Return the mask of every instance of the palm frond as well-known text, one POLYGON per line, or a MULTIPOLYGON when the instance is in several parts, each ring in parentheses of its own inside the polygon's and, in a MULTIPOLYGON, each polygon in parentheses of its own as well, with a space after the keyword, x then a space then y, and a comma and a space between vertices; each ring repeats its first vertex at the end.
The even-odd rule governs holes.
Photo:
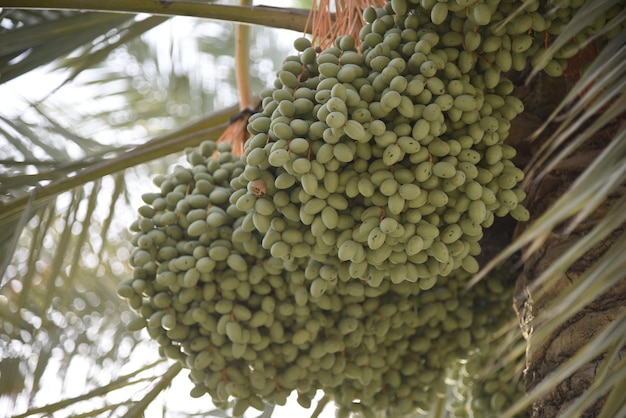
MULTIPOLYGON (((623 401, 623 394, 626 390, 626 379, 622 379, 616 383, 614 388, 609 395, 606 400, 605 405, 598 418, 608 418, 622 416, 626 416, 626 406, 623 401)), ((625 366, 622 364, 618 369, 623 369, 625 366)))
POLYGON ((8 8, 26 9, 67 10, 83 10, 103 12, 112 11, 133 14, 145 13, 157 16, 189 16, 241 23, 267 26, 277 28, 293 30, 301 33, 306 30, 306 23, 308 16, 308 10, 263 6, 252 6, 248 7, 216 4, 210 4, 203 2, 169 1, 165 2, 146 2, 135 0, 130 1, 116 0, 95 4, 87 0, 71 0, 59 1, 52 5, 44 0, 29 0, 25 1, 8 1, 4 6, 8 8))
POLYGON ((57 69, 71 69, 70 74, 61 85, 56 88, 52 93, 73 80, 86 69, 94 67, 101 62, 114 50, 136 38, 144 34, 169 19, 165 17, 149 17, 142 20, 134 21, 130 24, 122 27, 117 27, 114 33, 109 33, 105 34, 102 40, 94 45, 90 44, 83 48, 84 50, 78 52, 75 56, 59 60, 56 66, 57 69))
POLYGON ((558 117, 563 121, 550 138, 542 147, 533 162, 532 172, 541 169, 541 173, 535 179, 542 177, 596 132, 623 113, 624 103, 623 90, 626 85, 624 74, 626 70, 626 65, 623 61, 624 55, 624 44, 626 40, 626 33, 622 32, 605 46, 595 61, 591 64, 584 77, 585 82, 579 82, 574 86, 548 119, 540 131, 544 129, 558 117), (553 159, 554 154, 563 145, 565 141, 569 142, 553 159), (565 108, 569 109, 561 116, 560 114, 565 108), (572 138, 577 131, 581 132, 572 138))
MULTIPOLYGON (((84 313, 88 312, 106 314, 106 318, 90 325, 78 321, 82 329, 108 328, 105 344, 109 341, 121 341, 130 334, 124 328, 111 324, 128 308, 117 298, 115 282, 108 280, 97 280, 99 276, 112 276, 110 271, 100 271, 106 264, 99 265, 92 260, 117 260, 117 256, 111 256, 104 240, 113 223, 114 210, 120 199, 126 197, 123 192, 124 178, 118 174, 110 199, 109 213, 103 213, 99 206, 107 192, 103 193, 102 182, 107 180, 107 176, 97 175, 92 179, 87 179, 41 202, 39 207, 35 207, 29 197, 22 211, 21 222, 8 222, 4 225, 9 233, 3 237, 3 244, 7 250, 3 259, 4 267, 12 267, 3 274, 4 281, 2 291, 14 307, 6 312, 28 312, 41 323, 36 329, 21 320, 19 315, 3 315, 3 322, 14 324, 11 329, 26 332, 30 327, 31 333, 17 334, 18 339, 25 337, 24 344, 45 332, 45 344, 36 348, 38 361, 30 372, 31 380, 28 391, 33 394, 39 391, 39 383, 49 368, 50 350, 69 338, 74 341, 67 349, 65 361, 70 364, 72 358, 82 357, 77 347, 83 343, 97 347, 100 343, 93 339, 97 334, 82 341, 84 334, 78 333, 79 337, 69 337, 64 333, 75 333, 70 326, 66 332, 55 319, 55 315, 72 314, 76 309, 74 305, 78 300, 84 313), (100 249, 93 246, 93 227, 102 223, 104 231, 100 249), (18 247, 23 254, 28 253, 27 263, 20 265, 19 259, 11 261, 13 253, 18 247), (90 304, 88 300, 95 298, 96 302, 90 304), (50 249, 50 242, 54 242, 54 247, 50 249)), ((135 149, 135 162, 127 162, 127 167, 185 149, 186 141, 199 142, 207 138, 207 132, 216 132, 215 123, 227 118, 228 112, 218 114, 180 129, 179 134, 173 133, 156 139, 135 149), (169 147, 168 151, 157 151, 169 147)), ((119 363, 117 349, 106 348, 100 351, 105 355, 94 356, 95 361, 102 362, 104 357, 119 363)), ((109 164, 112 160, 104 154, 100 157, 100 164, 108 167, 111 175, 123 168, 113 170, 109 164)), ((84 168, 72 172, 65 167, 67 176, 81 176, 84 168)), ((114 248, 120 246, 120 237, 111 241, 114 248)), ((111 371, 111 365, 102 364, 96 367, 108 367, 111 371)), ((34 192, 27 192, 26 196, 35 196, 34 192)), ((122 147, 120 155, 126 155, 122 147)))
POLYGON ((23 14, 19 11, 14 11, 11 19, 20 21, 21 25, 13 28, 3 30, 0 42, 0 84, 10 80, 66 55, 81 46, 90 43, 95 39, 100 36, 132 19, 133 17, 119 14, 89 13, 40 13, 41 20, 34 22, 19 18, 23 14))
MULTIPOLYGON (((50 414, 64 409, 81 402, 88 401, 105 396, 117 390, 125 388, 129 386, 140 384, 147 383, 153 380, 154 376, 139 377, 139 375, 145 372, 150 371, 156 372, 158 366, 164 363, 164 360, 158 360, 147 365, 139 367, 132 372, 121 376, 108 384, 101 385, 86 393, 78 396, 66 399, 40 407, 31 408, 27 411, 12 418, 23 418, 41 413, 50 414)), ((172 365, 165 374, 170 377, 177 369, 176 365, 172 365)), ((113 407, 117 408, 120 404, 114 404, 102 408, 107 411, 113 407)))
POLYGON ((143 416, 148 406, 153 402, 156 397, 164 391, 167 387, 171 385, 173 378, 182 370, 182 366, 178 361, 170 366, 168 370, 159 378, 148 393, 142 397, 139 401, 135 402, 123 416, 123 418, 132 418, 140 416, 143 416))
POLYGON ((104 156, 93 162, 87 167, 76 172, 67 170, 63 173, 63 177, 47 185, 41 186, 19 197, 0 205, 0 226, 12 222, 25 212, 26 208, 33 195, 32 205, 37 205, 57 196, 61 193, 86 183, 123 169, 183 150, 186 147, 194 146, 207 139, 217 139, 227 124, 228 118, 236 113, 236 108, 234 107, 217 112, 179 129, 174 132, 156 138, 144 144, 128 150, 122 150, 114 156, 104 156))

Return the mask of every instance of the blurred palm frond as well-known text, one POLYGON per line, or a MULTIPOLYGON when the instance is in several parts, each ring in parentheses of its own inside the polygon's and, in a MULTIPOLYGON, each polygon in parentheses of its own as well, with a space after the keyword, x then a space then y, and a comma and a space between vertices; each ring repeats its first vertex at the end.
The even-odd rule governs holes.
POLYGON ((40 66, 48 64, 70 53, 83 45, 91 44, 100 37, 103 46, 109 40, 105 35, 112 31, 116 33, 119 27, 124 27, 134 20, 132 16, 116 14, 40 11, 30 11, 3 9, 0 19, 0 84, 27 73, 40 66))
POLYGON ((51 5, 45 0, 22 0, 18 1, 5 1, 4 7, 9 7, 26 9, 61 10, 71 11, 84 10, 98 12, 111 12, 131 14, 148 14, 156 16, 185 16, 212 19, 234 23, 242 23, 291 30, 302 33, 309 29, 306 26, 309 10, 285 7, 257 6, 244 6, 217 4, 206 2, 170 1, 156 2, 147 2, 139 0, 112 0, 95 4, 88 0, 74 0, 60 4, 51 5))
MULTIPOLYGON (((154 381, 156 377, 160 375, 160 381, 165 382, 170 381, 180 370, 180 366, 176 364, 170 366, 164 374, 161 369, 166 360, 158 360, 154 362, 140 367, 130 373, 121 376, 109 383, 101 385, 81 395, 45 405, 41 407, 31 408, 27 411, 12 418, 23 418, 39 414, 51 414, 77 404, 104 397, 115 391, 135 385, 145 385, 154 381), (141 376, 147 372, 151 372, 150 376, 141 376)), ((131 411, 134 404, 139 404, 142 402, 136 403, 129 399, 127 402, 121 402, 109 404, 96 411, 91 411, 96 413, 118 409, 122 406, 130 406, 131 411)), ((131 416, 140 416, 136 414, 131 416)))
MULTIPOLYGON (((11 242, 11 238, 19 235, 23 231, 15 228, 24 225, 43 207, 56 204, 55 199, 61 194, 124 169, 148 162, 154 159, 177 153, 188 147, 197 145, 204 140, 216 140, 228 124, 229 118, 236 113, 237 107, 233 107, 216 112, 168 134, 161 136, 138 146, 129 148, 121 147, 116 152, 103 154, 92 157, 88 165, 78 168, 73 164, 64 165, 57 168, 54 173, 55 179, 46 184, 39 184, 35 187, 20 191, 10 190, 13 198, 4 202, 0 203, 0 227, 6 228, 7 233, 3 240, 3 244, 11 242)), ((6 246, 7 251, 3 255, 1 266, 5 266, 12 257, 15 246, 6 246)), ((15 184, 9 178, 7 183, 20 185, 24 182, 19 180, 15 184)), ((18 175, 18 179, 24 176, 18 175)), ((90 224, 86 221, 85 226, 90 224)))

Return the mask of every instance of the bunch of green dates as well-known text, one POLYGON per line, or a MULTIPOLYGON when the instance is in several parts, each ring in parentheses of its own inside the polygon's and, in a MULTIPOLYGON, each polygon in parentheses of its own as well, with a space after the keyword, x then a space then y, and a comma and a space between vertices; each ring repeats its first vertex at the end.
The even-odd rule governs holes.
POLYGON ((256 230, 246 231, 243 224, 248 214, 236 208, 233 184, 246 167, 240 158, 231 153, 228 145, 205 142, 199 148, 186 151, 190 168, 176 166, 172 173, 155 177, 154 182, 161 191, 142 196, 146 204, 139 209, 139 219, 133 223, 133 277, 119 285, 118 292, 139 315, 127 326, 132 330, 146 329, 149 336, 159 343, 161 354, 179 362, 190 371, 189 377, 194 384, 192 396, 210 395, 216 405, 225 408, 235 402, 233 414, 239 417, 249 406, 262 410, 266 403, 281 405, 296 390, 300 404, 308 408, 318 389, 330 394, 342 411, 388 411, 396 416, 412 413, 417 408, 425 409, 446 389, 442 371, 488 339, 491 316, 475 314, 485 302, 484 294, 490 291, 483 283, 468 292, 464 288, 467 277, 452 275, 444 277, 425 292, 409 280, 395 284, 387 280, 375 287, 357 280, 337 282, 336 292, 327 292, 315 298, 309 296, 307 265, 302 259, 289 264, 263 247, 264 236, 256 230))
MULTIPOLYGON (((523 71, 530 66, 557 78, 562 75, 567 66, 567 61, 585 47, 589 38, 600 35, 611 38, 620 33, 624 26, 623 20, 619 15, 624 7, 616 0, 608 9, 596 8, 593 1, 577 0, 520 1, 516 0, 396 0, 387 2, 387 10, 391 9, 399 18, 417 14, 428 24, 436 25, 442 37, 442 46, 462 49, 464 65, 478 65, 485 76, 493 79, 510 70, 523 71), (582 19, 586 25, 550 52, 550 46, 579 11, 578 19, 582 19)), ((367 12, 373 19, 373 12, 367 12)))
POLYGON ((483 230, 493 224, 495 216, 511 215, 521 221, 530 216, 521 203, 526 194, 515 186, 523 179, 523 172, 512 163, 516 150, 505 143, 512 119, 524 109, 521 101, 512 95, 513 83, 505 78, 491 81, 473 66, 464 66, 460 50, 442 46, 438 27, 425 25, 417 14, 408 16, 401 22, 385 9, 367 9, 370 22, 362 32, 361 54, 350 37, 338 38, 337 45, 318 54, 305 38, 295 42, 301 53, 286 59, 276 81, 276 87, 263 93, 263 110, 250 118, 249 129, 253 136, 245 145, 246 168, 235 185, 236 207, 247 213, 244 224, 265 235, 264 248, 287 263, 300 259, 306 260, 310 296, 314 300, 326 292, 340 292, 336 284, 362 282, 373 288, 388 280, 395 284, 410 280, 423 290, 431 288, 438 279, 460 270, 476 274, 483 230), (312 235, 311 243, 300 238, 312 235))
MULTIPOLYGON (((524 172, 513 163, 516 150, 506 143, 512 121, 524 108, 505 72, 525 68, 527 60, 557 76, 582 39, 573 39, 546 63, 541 58, 547 42, 562 28, 583 2, 523 2, 524 13, 512 13, 523 4, 518 1, 390 1, 384 8, 367 8, 358 42, 347 35, 336 40, 335 46, 320 52, 305 38, 295 40, 296 54, 286 58, 272 88, 262 92, 262 110, 249 118, 248 129, 251 135, 240 158, 226 145, 207 142, 186 151, 188 165, 153 179, 160 191, 144 195, 138 219, 131 225, 133 277, 121 283, 117 291, 139 315, 127 325, 132 330, 144 329, 159 344, 161 355, 180 362, 189 372, 193 397, 209 394, 215 404, 240 417, 250 407, 263 410, 266 404, 282 405, 294 391, 301 405, 308 408, 319 389, 333 397, 339 416, 414 416, 429 409, 450 391, 449 370, 456 370, 460 388, 470 386, 469 380, 483 379, 472 370, 491 354, 492 335, 514 315, 510 307, 510 286, 504 278, 491 277, 468 289, 469 279, 479 270, 480 240, 496 218, 509 215, 522 222, 529 219, 520 185, 524 172)), ((483 392, 459 391, 458 411, 500 409, 519 395, 520 386, 485 382, 483 392)), ((587 33, 595 33, 614 16, 611 12, 591 24, 587 33)))

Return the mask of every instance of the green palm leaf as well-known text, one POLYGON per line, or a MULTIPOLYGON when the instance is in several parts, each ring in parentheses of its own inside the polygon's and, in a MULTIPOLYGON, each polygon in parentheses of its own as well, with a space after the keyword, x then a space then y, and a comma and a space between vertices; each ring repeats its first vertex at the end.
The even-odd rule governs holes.
POLYGON ((71 73, 60 87, 74 79, 85 70, 93 67, 104 60, 112 51, 136 38, 169 19, 164 17, 149 17, 143 20, 135 21, 121 28, 117 27, 115 33, 105 35, 103 40, 97 44, 84 47, 84 51, 79 51, 77 57, 70 57, 60 61, 56 64, 58 69, 70 69, 71 73))
MULTIPOLYGON (((128 374, 121 376, 114 381, 100 386, 93 390, 85 394, 76 397, 70 398, 41 407, 31 409, 23 414, 15 415, 14 418, 22 418, 42 413, 49 414, 59 411, 81 402, 92 400, 95 398, 106 396, 112 392, 125 388, 132 385, 136 385, 152 381, 155 377, 137 377, 142 373, 153 370, 163 362, 163 359, 139 368, 128 374)), ((165 373, 164 380, 170 379, 179 371, 175 366, 171 366, 165 373)), ((119 407, 119 404, 115 404, 104 407, 100 412, 109 410, 119 407)))
POLYGON ((12 30, 4 30, 0 39, 0 84, 10 80, 28 72, 35 68, 49 63, 60 57, 68 54, 80 46, 90 43, 99 36, 126 23, 133 17, 118 14, 84 13, 37 13, 41 19, 32 22, 32 12, 27 17, 23 11, 8 11, 3 18, 7 19, 6 15, 10 14, 11 19, 24 25, 12 30))
POLYGON ((265 6, 253 6, 249 7, 228 5, 212 4, 201 2, 185 2, 177 1, 148 3, 136 0, 129 1, 119 0, 110 1, 96 5, 91 2, 83 0, 71 0, 59 1, 53 6, 42 0, 28 0, 24 1, 6 2, 5 7, 13 7, 23 9, 86 10, 103 12, 112 11, 134 14, 145 13, 157 16, 187 16, 266 26, 304 32, 308 15, 308 10, 271 7, 265 6))
POLYGON ((26 194, 0 205, 2 212, 0 216, 0 225, 6 225, 14 220, 23 213, 29 204, 40 204, 49 200, 66 191, 109 174, 177 152, 186 147, 194 146, 207 139, 217 139, 227 125, 227 119, 235 113, 235 108, 230 108, 210 115, 176 131, 156 138, 144 144, 128 150, 121 149, 115 156, 104 155, 92 161, 89 166, 76 172, 73 167, 66 168, 57 175, 59 179, 26 194))

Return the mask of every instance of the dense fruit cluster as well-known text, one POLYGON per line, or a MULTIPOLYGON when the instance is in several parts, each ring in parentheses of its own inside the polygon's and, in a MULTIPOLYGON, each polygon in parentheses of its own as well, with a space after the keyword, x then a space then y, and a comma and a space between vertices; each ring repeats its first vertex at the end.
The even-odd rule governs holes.
MULTIPOLYGON (((319 52, 304 37, 294 43, 299 54, 286 58, 272 89, 262 93, 262 111, 250 117, 248 129, 252 135, 241 158, 233 154, 228 145, 208 142, 186 152, 190 167, 176 166, 172 173, 153 179, 160 192, 146 194, 133 229, 132 278, 119 285, 119 292, 140 315, 128 328, 146 330, 160 344, 162 355, 179 361, 190 370, 194 397, 208 393, 217 406, 225 408, 235 399, 233 416, 241 416, 249 406, 262 409, 265 403, 284 404, 288 395, 297 390, 299 402, 307 408, 318 389, 332 395, 340 415, 356 413, 368 416, 383 410, 389 416, 403 416, 426 410, 447 391, 446 371, 467 360, 463 375, 475 377, 470 366, 481 363, 473 353, 488 353, 492 336, 510 312, 510 295, 496 276, 467 289, 467 281, 477 270, 483 232, 498 217, 509 215, 522 222, 530 216, 520 202, 526 197, 517 187, 524 174, 512 162, 516 150, 505 143, 513 118, 524 109, 520 100, 512 96, 514 84, 503 75, 508 69, 520 69, 537 55, 578 6, 571 5, 554 14, 537 2, 526 2, 527 11, 508 19, 519 1, 424 1, 391 1, 385 8, 365 10, 359 50, 350 36, 337 39, 335 46, 319 52)), ((544 69, 556 75, 571 47, 566 47, 544 69)), ((507 391, 490 394, 489 404, 499 407, 513 395, 507 391)), ((482 395, 467 392, 473 408, 480 410, 482 395)))
POLYGON ((568 59, 576 55, 592 36, 603 35, 610 38, 617 35, 625 25, 620 15, 624 5, 615 0, 610 10, 595 7, 593 1, 577 0, 520 1, 516 0, 398 0, 387 3, 397 16, 406 17, 413 14, 423 17, 424 22, 438 26, 444 46, 462 50, 463 61, 474 66, 487 77, 494 78, 510 70, 522 71, 528 68, 529 64, 551 76, 561 76, 566 67, 568 59), (554 51, 549 51, 552 44, 576 15, 579 26, 569 36, 560 38, 558 46, 554 51))
POLYGON ((209 393, 216 405, 226 407, 230 399, 236 399, 236 415, 250 406, 262 409, 265 403, 284 404, 288 395, 296 389, 300 404, 307 407, 318 389, 333 395, 336 403, 346 411, 368 411, 387 410, 396 416, 409 413, 417 408, 426 409, 445 388, 443 371, 474 347, 485 344, 490 334, 492 316, 479 313, 491 296, 499 294, 489 280, 468 291, 463 289, 468 276, 443 277, 426 292, 408 281, 395 284, 386 280, 375 288, 361 282, 338 283, 337 292, 329 292, 311 300, 306 283, 305 263, 287 265, 262 247, 264 236, 257 231, 246 231, 243 226, 247 216, 234 205, 237 195, 231 185, 245 168, 243 162, 230 152, 229 145, 206 142, 197 150, 188 150, 187 158, 191 168, 176 167, 170 175, 155 177, 154 182, 162 190, 142 196, 147 204, 139 209, 140 217, 132 226, 134 251, 132 255, 133 278, 119 284, 118 291, 141 316, 129 324, 129 329, 147 328, 149 335, 159 343, 162 355, 179 361, 190 370, 190 378, 195 384, 192 396, 209 393))
MULTIPOLYGON (((520 349, 523 340, 522 331, 518 327, 511 328, 512 315, 510 311, 510 304, 513 297, 513 286, 501 286, 509 280, 508 267, 499 269, 487 278, 487 286, 476 290, 480 303, 475 306, 477 315, 489 318, 486 326, 489 330, 487 338, 478 344, 479 349, 449 368, 450 377, 448 383, 454 398, 447 406, 454 417, 477 417, 494 418, 502 416, 504 411, 525 395, 522 375, 525 350, 520 349)), ((527 413, 515 415, 520 418, 527 417, 527 413)))
POLYGON ((276 82, 276 88, 263 94, 263 111, 250 117, 249 129, 254 135, 245 145, 246 168, 235 187, 248 190, 235 201, 238 208, 247 212, 254 230, 271 237, 262 243, 273 255, 289 262, 299 259, 308 260, 311 297, 335 290, 337 283, 363 280, 374 288, 386 279, 396 283, 412 280, 423 290, 432 287, 438 278, 461 269, 473 274, 479 268, 474 256, 480 253, 482 230, 492 224, 495 216, 511 214, 519 220, 529 219, 526 209, 519 203, 525 196, 516 186, 524 174, 511 163, 516 151, 505 143, 511 120, 524 109, 520 100, 511 95, 514 85, 506 78, 491 79, 475 70, 475 65, 465 65, 458 49, 443 47, 438 26, 429 27, 416 15, 409 15, 399 23, 386 9, 367 9, 366 19, 371 22, 362 32, 362 55, 356 51, 351 37, 339 38, 337 45, 318 54, 303 38, 296 43, 301 53, 286 60, 276 82), (313 236, 315 240, 299 248, 282 238, 288 233, 290 237, 313 236), (278 218, 284 231, 277 231, 272 222, 278 218))

